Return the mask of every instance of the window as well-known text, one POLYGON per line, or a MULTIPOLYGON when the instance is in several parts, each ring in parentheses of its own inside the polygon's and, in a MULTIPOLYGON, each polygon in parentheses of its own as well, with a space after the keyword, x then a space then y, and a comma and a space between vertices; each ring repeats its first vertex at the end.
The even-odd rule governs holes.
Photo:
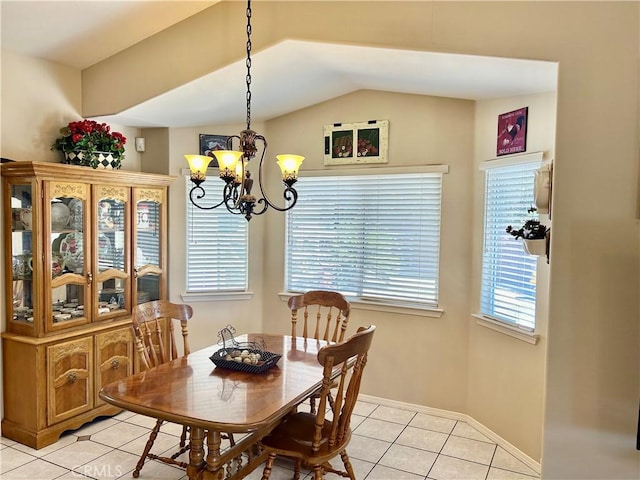
POLYGON ((484 243, 482 262, 481 315, 532 331, 535 329, 536 279, 537 257, 526 254, 521 243, 504 231, 508 225, 522 225, 527 218, 535 218, 535 214, 530 214, 526 211, 533 205, 534 199, 533 189, 535 173, 541 166, 540 161, 518 163, 501 162, 497 167, 482 167, 486 170, 485 185, 484 243))
MULTIPOLYGON (((189 199, 189 192, 193 186, 188 175, 186 179, 187 190, 186 203, 187 216, 186 289, 190 293, 246 291, 248 274, 248 223, 242 215, 231 214, 223 205, 211 210, 203 210, 193 205, 189 199)), ((217 176, 208 176, 206 181, 201 185, 206 193, 204 198, 209 200, 208 205, 213 205, 221 201, 224 184, 217 176)))
POLYGON ((357 300, 434 307, 438 301, 438 283, 440 228, 441 183, 443 167, 438 173, 380 174, 302 177, 296 186, 299 196, 297 205, 287 213, 285 284, 287 291, 302 292, 313 289, 326 289, 338 291, 357 300))

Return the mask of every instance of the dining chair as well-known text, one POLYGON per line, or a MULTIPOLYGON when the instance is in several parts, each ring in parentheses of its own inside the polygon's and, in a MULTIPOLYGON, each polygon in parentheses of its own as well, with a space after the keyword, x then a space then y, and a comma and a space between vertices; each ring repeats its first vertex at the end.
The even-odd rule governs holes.
POLYGON ((288 303, 291 314, 292 329, 291 333, 292 337, 297 337, 297 325, 299 318, 299 313, 302 312, 302 337, 318 339, 333 342, 343 341, 349 319, 350 311, 350 304, 343 295, 335 291, 321 290, 312 290, 302 294, 290 297, 288 303))
MULTIPOLYGON (((133 308, 132 315, 132 328, 136 349, 143 371, 179 357, 174 331, 174 319, 179 321, 183 340, 182 344, 184 357, 190 353, 187 323, 193 314, 192 308, 185 304, 177 304, 164 300, 157 300, 140 304, 133 308)), ((133 477, 137 478, 146 460, 151 459, 186 468, 187 464, 176 459, 190 449, 187 441, 188 429, 184 427, 180 438, 179 449, 169 457, 161 456, 151 453, 151 449, 162 425, 167 422, 158 418, 150 434, 144 449, 133 473, 133 477)))
POLYGON ((368 327, 360 327, 356 333, 345 341, 323 346, 317 354, 318 361, 323 367, 322 388, 320 394, 319 408, 315 414, 304 412, 293 412, 284 417, 272 431, 262 439, 261 444, 268 455, 263 472, 262 480, 269 480, 275 458, 279 455, 295 459, 295 467, 294 480, 299 480, 302 465, 313 469, 315 480, 320 480, 327 471, 356 480, 346 449, 351 437, 350 421, 357 399, 368 353, 376 327, 372 325, 368 327), (338 385, 330 418, 326 418, 328 398, 336 368, 340 368, 336 378, 338 385), (339 454, 344 466, 344 471, 335 469, 328 461, 339 454))
MULTIPOLYGON (((182 356, 187 356, 190 352, 188 337, 188 321, 193 315, 192 307, 186 304, 178 304, 163 300, 157 300, 140 304, 133 308, 132 315, 132 329, 135 343, 142 369, 145 370, 180 357, 180 353, 177 348, 176 337, 174 330, 174 321, 179 321, 182 338, 182 356)), ((176 459, 190 449, 187 437, 189 432, 187 427, 183 427, 178 450, 169 457, 152 454, 151 450, 161 427, 167 422, 158 418, 150 434, 144 449, 133 473, 133 478, 138 478, 141 469, 147 459, 153 459, 165 463, 181 467, 186 469, 188 464, 176 459)), ((232 434, 224 435, 233 445, 234 441, 232 434)))
MULTIPOLYGON (((344 339, 350 315, 350 304, 343 295, 338 292, 325 290, 312 290, 302 294, 290 297, 287 305, 291 311, 291 337, 297 337, 298 320, 302 321, 302 337, 331 342, 338 342, 344 339)), ((315 413, 317 394, 309 396, 311 414, 315 413)), ((334 400, 330 394, 328 399, 330 403, 334 400)))

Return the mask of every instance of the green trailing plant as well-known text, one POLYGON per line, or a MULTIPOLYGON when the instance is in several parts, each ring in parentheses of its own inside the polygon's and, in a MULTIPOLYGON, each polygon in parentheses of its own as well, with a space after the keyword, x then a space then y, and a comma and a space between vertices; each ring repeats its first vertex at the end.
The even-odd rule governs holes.
MULTIPOLYGON (((549 230, 545 225, 541 224, 538 219, 528 219, 521 227, 517 228, 510 225, 506 227, 506 232, 513 236, 517 239, 521 238, 526 239, 545 239, 546 235, 549 230)), ((530 208, 527 213, 532 213, 538 210, 535 208, 530 208)))

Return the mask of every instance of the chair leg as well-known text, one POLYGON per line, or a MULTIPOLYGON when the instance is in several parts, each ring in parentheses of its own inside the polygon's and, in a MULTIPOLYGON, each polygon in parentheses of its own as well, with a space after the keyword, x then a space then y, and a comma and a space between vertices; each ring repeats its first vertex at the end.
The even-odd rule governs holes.
POLYGON ((328 392, 327 398, 330 406, 331 410, 334 411, 334 400, 332 394, 331 396, 331 392, 328 392))
POLYGON ((323 480, 323 469, 322 465, 318 465, 314 466, 314 480, 323 480))
POLYGON ((228 439, 231 447, 235 446, 235 441, 234 437, 232 433, 225 433, 227 434, 222 434, 221 437, 223 439, 228 439))
POLYGON ((276 457, 276 453, 270 453, 265 463, 265 466, 263 472, 262 480, 267 480, 271 477, 270 476, 272 470, 272 467, 276 457))
POLYGON ((315 397, 311 396, 310 399, 310 413, 314 415, 316 414, 316 406, 315 397))
POLYGON ((351 464, 349 457, 345 449, 340 454, 342 460, 346 471, 348 474, 350 479, 352 480, 356 480, 352 465, 351 464))
POLYGON ((164 422, 163 420, 158 419, 155 425, 150 434, 142 454, 137 462, 136 467, 132 474, 134 478, 138 478, 141 470, 151 449, 160 429, 164 422))
POLYGON ((295 460, 294 475, 293 479, 295 480, 299 480, 300 476, 301 469, 302 465, 302 459, 298 458, 295 460))
POLYGON ((180 438, 180 443, 179 445, 181 448, 185 446, 188 437, 189 427, 185 426, 183 426, 182 431, 180 438))

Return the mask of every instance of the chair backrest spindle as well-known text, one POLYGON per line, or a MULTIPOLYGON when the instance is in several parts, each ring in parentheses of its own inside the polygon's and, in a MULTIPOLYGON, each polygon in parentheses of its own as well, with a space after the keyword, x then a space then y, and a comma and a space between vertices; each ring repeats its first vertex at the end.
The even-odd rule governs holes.
POLYGON ((303 294, 294 296, 289 299, 288 305, 291 311, 292 336, 297 336, 297 324, 300 310, 302 310, 302 337, 328 341, 335 343, 343 340, 349 319, 350 313, 350 305, 343 295, 337 292, 318 290, 313 290, 303 294), (313 330, 313 338, 308 335, 313 330), (315 319, 315 325, 309 324, 315 319))
POLYGON ((188 355, 190 351, 188 340, 188 330, 187 323, 193 314, 192 308, 185 304, 175 304, 165 300, 157 300, 138 305, 133 309, 132 322, 132 329, 139 357, 145 368, 150 368, 174 359, 178 357, 178 353, 173 324, 174 319, 180 321, 182 339, 183 355, 188 355))

